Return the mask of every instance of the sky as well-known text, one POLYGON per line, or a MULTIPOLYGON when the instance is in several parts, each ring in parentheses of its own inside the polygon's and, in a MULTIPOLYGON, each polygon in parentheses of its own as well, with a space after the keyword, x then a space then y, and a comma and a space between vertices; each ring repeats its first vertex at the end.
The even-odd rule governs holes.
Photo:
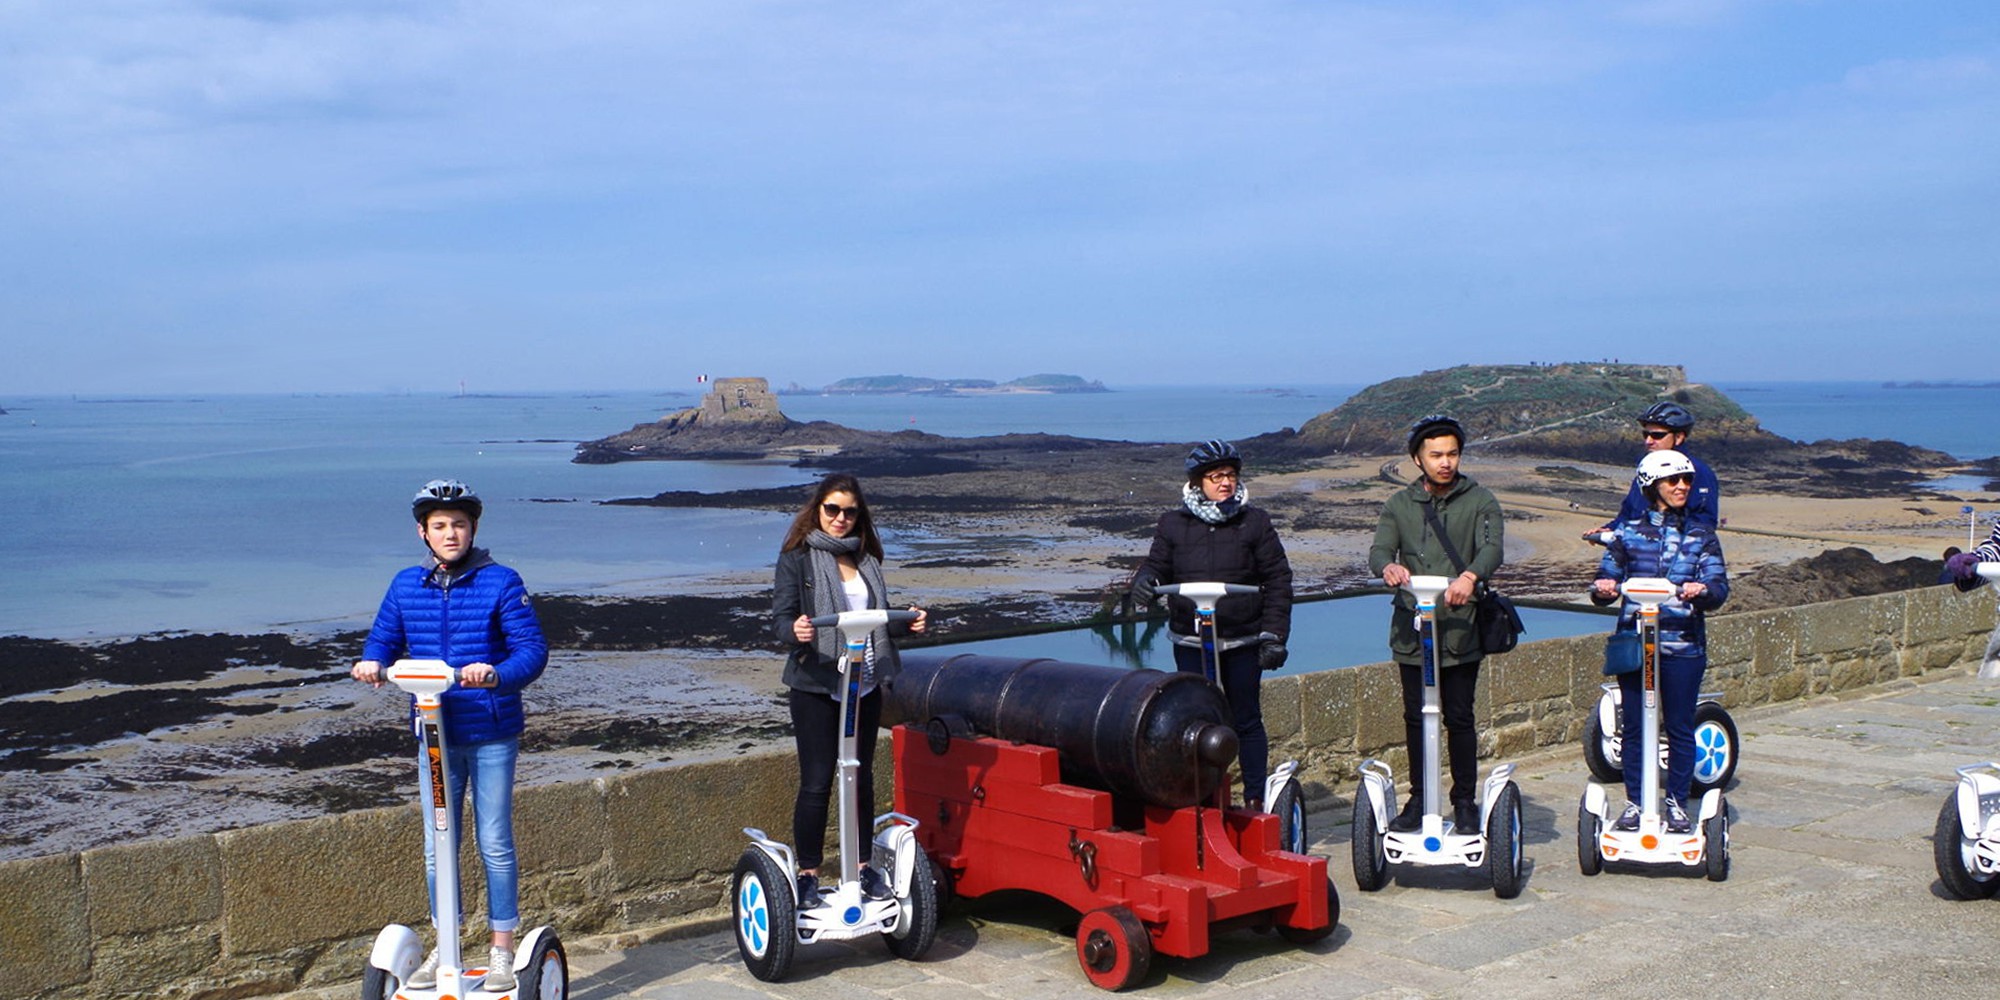
POLYGON ((1682 364, 1695 380, 1992 378, 2000 324, 2000 6, 1987 1, 1589 0, 1574 2, 767 2, 752 0, 0 0, 0 404, 6 395, 216 392, 533 391, 689 388, 700 373, 815 386, 872 373, 1003 379, 1054 371, 1121 385, 1364 383, 1457 364, 1617 359, 1682 364))

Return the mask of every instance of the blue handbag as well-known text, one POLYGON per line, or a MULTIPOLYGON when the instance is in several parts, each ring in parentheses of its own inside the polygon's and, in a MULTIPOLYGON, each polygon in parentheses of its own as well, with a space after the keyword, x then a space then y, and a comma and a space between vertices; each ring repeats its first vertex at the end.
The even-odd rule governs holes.
POLYGON ((1615 631, 1607 637, 1603 670, 1605 676, 1616 676, 1641 670, 1643 652, 1640 636, 1635 631, 1615 631))

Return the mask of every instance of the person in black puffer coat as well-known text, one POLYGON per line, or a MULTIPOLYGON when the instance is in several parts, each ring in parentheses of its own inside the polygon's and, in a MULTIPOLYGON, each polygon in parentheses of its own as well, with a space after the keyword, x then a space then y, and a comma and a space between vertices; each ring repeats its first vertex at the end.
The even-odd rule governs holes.
MULTIPOLYGON (((1217 440, 1196 446, 1187 457, 1182 506, 1160 516, 1147 560, 1135 574, 1132 590, 1135 603, 1142 607, 1154 601, 1159 584, 1209 582, 1257 585, 1261 593, 1223 597, 1216 611, 1220 677, 1239 740, 1245 803, 1254 811, 1263 808, 1263 786, 1268 770, 1268 740, 1261 715, 1260 688, 1262 671, 1278 669, 1286 661, 1293 599, 1291 568, 1268 513, 1248 504, 1241 478, 1242 458, 1232 444, 1217 440)), ((1203 673, 1192 600, 1175 595, 1168 601, 1176 664, 1182 672, 1203 673)))

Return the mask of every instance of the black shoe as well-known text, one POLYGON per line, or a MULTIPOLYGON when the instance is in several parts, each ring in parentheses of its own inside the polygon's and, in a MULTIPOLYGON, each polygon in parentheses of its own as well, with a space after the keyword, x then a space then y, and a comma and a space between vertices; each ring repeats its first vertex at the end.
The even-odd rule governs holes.
POLYGON ((1613 825, 1613 829, 1622 832, 1632 832, 1638 830, 1642 817, 1642 809, 1637 802, 1627 802, 1621 814, 1613 825))
POLYGON ((1458 834, 1477 834, 1480 829, 1480 813, 1476 803, 1468 801, 1453 804, 1454 832, 1458 834))
POLYGON ((797 905, 800 910, 811 909, 822 905, 819 881, 816 874, 801 873, 797 877, 797 905))
POLYGON ((886 880, 877 869, 871 866, 860 868, 860 883, 864 896, 870 899, 879 900, 892 898, 892 891, 886 880))
POLYGON ((1665 797, 1666 832, 1678 834, 1686 834, 1692 831, 1693 823, 1682 803, 1670 797, 1665 797))
POLYGON ((1401 812, 1389 823, 1388 829, 1392 832, 1404 833, 1417 831, 1422 827, 1423 808, 1420 796, 1413 794, 1407 801, 1401 812))

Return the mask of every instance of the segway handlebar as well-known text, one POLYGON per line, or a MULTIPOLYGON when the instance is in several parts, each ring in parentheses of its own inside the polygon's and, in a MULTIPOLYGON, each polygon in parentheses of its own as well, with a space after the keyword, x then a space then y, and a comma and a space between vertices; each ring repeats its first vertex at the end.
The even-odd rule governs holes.
POLYGON ((817 616, 808 620, 816 628, 834 627, 844 632, 868 631, 888 624, 913 622, 918 616, 918 612, 907 610, 865 609, 817 616))
POLYGON ((1447 589, 1452 581, 1451 577, 1432 575, 1412 575, 1403 587, 1416 596, 1420 604, 1435 604, 1437 597, 1447 589))
POLYGON ((1626 580, 1621 586, 1621 590, 1625 597, 1639 604, 1645 609, 1654 608, 1673 599, 1679 592, 1679 587, 1667 579, 1655 577, 1637 577, 1626 580))
POLYGON ((1981 578, 1990 583, 2000 586, 2000 562, 1988 561, 1983 561, 1976 564, 1975 571, 1981 578))
POLYGON ((1225 596, 1243 595, 1259 593, 1262 589, 1257 585, 1208 582, 1190 582, 1178 584, 1162 584, 1154 588, 1161 594, 1182 596, 1201 604, 1211 604, 1225 596))
POLYGON ((403 659, 395 662, 383 670, 384 678, 411 694, 419 696, 440 694, 454 686, 471 686, 488 687, 495 686, 497 682, 481 685, 466 684, 461 678, 460 669, 449 666, 445 661, 433 659, 403 659))

